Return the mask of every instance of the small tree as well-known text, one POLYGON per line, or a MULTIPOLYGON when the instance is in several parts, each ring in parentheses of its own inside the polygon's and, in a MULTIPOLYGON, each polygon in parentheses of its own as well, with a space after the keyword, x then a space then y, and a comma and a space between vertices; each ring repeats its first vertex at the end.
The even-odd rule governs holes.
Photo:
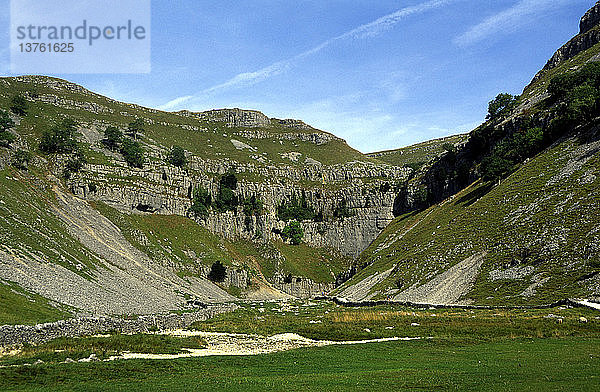
POLYGON ((0 109, 0 131, 4 131, 11 128, 15 125, 13 120, 10 118, 9 113, 5 111, 0 109))
POLYGON ((13 158, 12 164, 15 168, 23 170, 27 170, 27 167, 32 157, 30 152, 28 151, 22 150, 18 150, 15 154, 13 158))
POLYGON ((72 156, 68 160, 62 175, 67 179, 70 178, 72 174, 80 171, 87 162, 87 160, 84 155, 82 151, 78 148, 77 148, 72 156))
POLYGON ((28 108, 28 104, 26 100, 23 96, 19 95, 14 95, 11 100, 11 104, 10 108, 13 113, 19 116, 24 116, 27 114, 28 108))
POLYGON ((218 261, 214 262, 208 275, 208 279, 214 282, 222 282, 225 280, 226 276, 226 268, 221 262, 217 260, 218 261))
POLYGON ((126 138, 122 142, 120 151, 128 165, 134 167, 138 168, 142 168, 144 164, 145 160, 144 153, 143 149, 139 142, 130 140, 126 138))
POLYGON ((141 118, 137 118, 137 119, 130 123, 129 122, 128 129, 129 134, 134 140, 137 139, 138 134, 144 131, 144 128, 145 124, 143 119, 141 118))
POLYGON ((302 243, 303 234, 303 230, 299 222, 295 221, 290 221, 286 226, 282 232, 282 236, 286 241, 288 238, 293 245, 298 245, 302 243))
POLYGON ((113 126, 110 126, 105 129, 104 134, 105 138, 102 141, 105 146, 109 149, 114 151, 118 149, 122 142, 123 138, 123 134, 121 130, 113 126))
POLYGON ((488 114, 486 118, 493 121, 499 118, 503 117, 507 115, 515 108, 516 104, 517 97, 506 93, 502 93, 497 95, 495 99, 490 102, 488 106, 488 114))
POLYGON ((236 190, 237 186, 237 178, 234 173, 231 173, 231 172, 224 175, 220 178, 220 187, 223 188, 227 188, 232 190, 236 190))
POLYGON ((8 130, 15 125, 13 121, 5 110, 0 110, 0 146, 5 147, 9 147, 11 143, 13 143, 16 137, 8 130))
POLYGON ((187 163, 187 159, 185 154, 185 150, 182 147, 178 146, 173 146, 167 157, 167 162, 173 165, 178 167, 182 167, 186 165, 187 163))
POLYGON ((190 208, 190 212, 197 217, 206 218, 208 215, 208 210, 212 203, 212 199, 210 194, 204 187, 198 186, 194 191, 194 195, 192 205, 190 208))

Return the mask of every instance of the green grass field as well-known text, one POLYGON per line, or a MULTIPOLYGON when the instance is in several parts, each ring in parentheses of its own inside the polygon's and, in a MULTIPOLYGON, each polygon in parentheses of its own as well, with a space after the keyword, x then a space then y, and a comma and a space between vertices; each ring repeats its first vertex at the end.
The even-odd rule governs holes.
POLYGON ((538 310, 494 310, 420 309, 386 306, 370 308, 345 308, 326 302, 297 302, 286 303, 246 303, 238 310, 195 325, 198 330, 270 334, 293 332, 317 339, 348 340, 370 339, 393 336, 419 336, 422 340, 332 346, 294 350, 272 354, 233 357, 221 356, 165 360, 123 360, 108 362, 61 364, 65 357, 83 358, 93 352, 101 358, 122 351, 162 353, 175 353, 183 348, 202 347, 202 341, 150 335, 116 335, 106 338, 61 339, 36 347, 28 347, 19 355, 0 359, 0 391, 170 391, 174 390, 247 391, 370 391, 374 390, 547 391, 596 391, 600 386, 600 313, 589 309, 564 307, 538 310), (1 367, 12 364, 32 363, 37 359, 44 359, 44 364, 14 367, 1 367), (556 317, 563 318, 563 323, 557 323, 556 317), (578 322, 584 316, 588 323, 578 322))
POLYGON ((600 387, 600 354, 600 339, 520 339, 470 344, 445 341, 430 341, 392 342, 352 346, 335 346, 306 349, 249 357, 213 357, 164 361, 129 361, 77 364, 41 365, 29 367, 0 369, 0 389, 7 391, 192 391, 299 391, 447 390, 508 391, 528 391, 597 391, 600 387))

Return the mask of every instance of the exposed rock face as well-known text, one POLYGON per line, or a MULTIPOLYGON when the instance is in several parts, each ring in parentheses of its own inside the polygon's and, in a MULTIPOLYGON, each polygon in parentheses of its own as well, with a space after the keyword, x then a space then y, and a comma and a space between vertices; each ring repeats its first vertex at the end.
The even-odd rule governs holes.
POLYGON ((297 298, 309 298, 321 295, 325 295, 335 288, 335 283, 316 283, 313 281, 304 277, 296 277, 290 276, 286 278, 283 274, 278 273, 270 280, 273 287, 281 291, 297 298))
POLYGON ((249 223, 240 206, 237 212, 218 213, 212 212, 206 219, 199 222, 211 231, 230 239, 244 238, 253 239, 258 229, 266 239, 280 239, 278 232, 285 228, 285 223, 277 219, 277 206, 295 196, 304 195, 314 210, 328 217, 344 201, 355 215, 342 219, 333 219, 323 222, 302 221, 305 234, 304 241, 313 246, 334 248, 344 254, 355 257, 381 232, 393 218, 393 207, 396 194, 393 186, 406 179, 411 170, 383 165, 375 165, 358 162, 332 166, 308 165, 302 168, 281 166, 263 166, 203 160, 194 157, 189 165, 192 170, 186 171, 160 163, 151 163, 144 169, 87 164, 84 172, 72 178, 71 189, 74 194, 87 199, 103 201, 124 212, 170 214, 186 216, 191 205, 191 190, 198 185, 202 185, 215 197, 218 192, 218 184, 215 178, 231 170, 241 174, 250 173, 264 176, 266 180, 259 182, 239 181, 236 192, 242 198, 256 195, 263 203, 265 213, 260 216, 252 216, 249 223), (325 182, 322 187, 305 188, 298 185, 298 181, 325 182), (361 180, 366 178, 379 178, 367 186, 361 180), (114 177, 136 179, 116 183, 114 177), (96 189, 91 193, 89 189, 89 183, 95 183, 96 189), (339 189, 334 189, 339 182, 339 189))
POLYGON ((302 121, 301 120, 291 119, 282 119, 284 120, 279 120, 279 123, 284 126, 290 128, 304 130, 314 130, 314 128, 308 125, 302 121))
POLYGON ((589 10, 586 13, 582 18, 580 22, 580 35, 590 30, 594 27, 600 23, 600 1, 589 10))
POLYGON ((235 108, 233 109, 223 109, 215 110, 199 113, 192 113, 191 115, 201 120, 207 121, 224 122, 229 127, 251 127, 249 128, 267 126, 271 123, 270 119, 261 112, 249 110, 244 110, 235 108))
MULTIPOLYGON (((580 33, 559 49, 551 58, 544 67, 534 78, 532 83, 540 79, 546 71, 555 67, 563 62, 575 57, 580 53, 592 47, 600 42, 600 30, 594 29, 600 22, 600 1, 586 13, 582 18, 580 24, 580 33)), ((595 61, 597 59, 591 59, 595 61)))

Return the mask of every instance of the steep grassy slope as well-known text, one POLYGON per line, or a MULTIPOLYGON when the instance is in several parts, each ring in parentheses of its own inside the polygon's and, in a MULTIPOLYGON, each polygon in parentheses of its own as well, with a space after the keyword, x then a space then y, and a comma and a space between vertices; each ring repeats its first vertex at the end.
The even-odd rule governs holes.
POLYGON ((375 158, 386 163, 397 166, 406 166, 415 168, 419 168, 434 159, 445 153, 447 148, 455 148, 465 142, 468 138, 468 134, 460 134, 428 141, 405 147, 399 149, 370 153, 366 155, 372 158, 375 158))
MULTIPOLYGON (((424 284, 442 272, 477 254, 485 254, 473 286, 466 285, 461 300, 473 300, 481 304, 495 304, 548 303, 560 298, 600 296, 600 266, 598 255, 600 248, 600 218, 597 213, 600 206, 600 144, 598 140, 584 142, 573 138, 562 142, 534 158, 497 186, 487 183, 477 182, 449 200, 423 211, 398 217, 359 258, 359 262, 373 265, 357 275, 348 285, 355 284, 379 271, 392 271, 384 279, 369 290, 369 297, 402 299, 402 291, 424 284)), ((420 300, 427 301, 427 295, 420 300)))
MULTIPOLYGON (((483 304, 546 303, 569 297, 600 297, 600 221, 597 213, 600 206, 600 131, 600 97, 598 93, 600 68, 597 64, 600 36, 597 26, 578 35, 561 48, 519 98, 501 94, 491 103, 487 121, 470 134, 468 140, 454 151, 447 152, 411 177, 396 199, 395 211, 399 216, 359 258, 359 265, 368 266, 336 293, 353 299, 380 298, 435 303, 473 302, 483 304)), ((595 16, 600 7, 598 3, 594 8, 595 16)))
POLYGON ((52 322, 69 317, 71 313, 69 309, 64 309, 58 304, 49 302, 48 300, 40 296, 26 291, 17 285, 12 283, 0 282, 0 325, 11 324, 27 325, 28 324, 35 324, 43 322, 52 322))

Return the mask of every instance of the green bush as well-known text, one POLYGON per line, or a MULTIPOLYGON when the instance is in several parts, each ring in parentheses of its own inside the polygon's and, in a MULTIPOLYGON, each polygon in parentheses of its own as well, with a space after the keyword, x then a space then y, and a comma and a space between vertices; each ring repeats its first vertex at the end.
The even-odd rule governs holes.
POLYGON ((194 216, 204 218, 208 217, 208 212, 210 207, 212 203, 212 198, 208 191, 204 188, 200 186, 197 186, 194 191, 192 206, 190 207, 190 211, 194 216))
POLYGON ((87 162, 87 161, 82 151, 78 148, 72 155, 67 162, 67 163, 63 172, 63 176, 67 179, 71 177, 72 174, 80 171, 87 162))
POLYGON ((566 112, 565 114, 569 120, 578 123, 589 122, 595 117, 598 111, 598 102, 600 95, 597 88, 587 84, 584 84, 576 87, 566 95, 566 112))
POLYGON ((230 173, 232 172, 226 174, 221 177, 219 182, 221 188, 227 188, 231 190, 235 191, 237 187, 237 182, 238 182, 237 178, 234 173, 230 173))
POLYGON ((298 245, 302 243, 303 234, 303 230, 299 222, 295 221, 290 221, 286 226, 282 232, 282 236, 284 240, 288 240, 294 245, 298 245))
POLYGON ((16 137, 12 133, 7 131, 15 125, 13 121, 5 110, 0 110, 0 146, 5 147, 9 147, 11 143, 13 143, 16 137))
POLYGON ((347 205, 347 201, 343 198, 340 204, 340 205, 336 207, 333 213, 334 218, 338 219, 342 219, 354 216, 355 214, 347 205))
POLYGON ((220 187, 215 202, 216 209, 220 212, 232 211, 236 211, 237 207, 239 204, 239 200, 235 192, 236 187, 237 189, 237 179, 234 173, 229 173, 222 176, 219 181, 220 187))
POLYGON ((114 151, 119 149, 123 139, 123 134, 121 130, 113 126, 110 126, 105 129, 104 134, 105 137, 102 141, 105 146, 109 149, 114 151))
POLYGON ((10 110, 15 114, 19 116, 24 116, 27 114, 28 110, 28 103, 26 99, 22 96, 20 95, 16 95, 11 98, 11 103, 10 110))
POLYGON ((15 136, 7 130, 3 130, 1 131, 0 132, 0 146, 3 147, 10 147, 10 146, 15 140, 15 136))
POLYGON ((128 135, 132 137, 134 140, 137 139, 138 134, 144 132, 145 123, 143 119, 139 118, 128 124, 128 135))
POLYGON ((243 211, 246 216, 258 216, 262 214, 263 210, 263 205, 262 201, 258 199, 254 194, 250 197, 243 200, 243 211))
POLYGON ((548 91, 554 101, 558 100, 563 98, 570 92, 578 86, 587 85, 597 88, 600 87, 600 64, 596 62, 592 62, 586 64, 579 70, 559 75, 552 78, 549 84, 548 91))
POLYGON ((178 146, 173 146, 168 155, 167 156, 167 162, 177 167, 182 167, 186 165, 187 163, 187 159, 185 154, 185 150, 182 147, 178 146))
POLYGON ((219 261, 215 261, 217 262, 214 262, 208 275, 208 279, 214 282, 222 282, 225 280, 226 276, 226 267, 219 261))
POLYGON ((239 206, 239 201, 237 196, 231 188, 221 187, 219 190, 215 203, 216 207, 219 212, 236 211, 238 204, 239 206))
POLYGON ((131 140, 132 139, 125 138, 122 142, 120 151, 124 159, 130 167, 142 168, 145 162, 144 151, 142 147, 139 142, 131 140))
POLYGON ((23 170, 26 170, 29 163, 32 157, 31 153, 28 151, 22 150, 18 150, 15 154, 13 158, 12 164, 15 168, 23 170))
POLYGON ((77 144, 75 138, 76 127, 77 123, 70 118, 65 119, 59 124, 53 127, 49 130, 43 132, 39 148, 43 153, 71 153, 77 150, 77 144))

